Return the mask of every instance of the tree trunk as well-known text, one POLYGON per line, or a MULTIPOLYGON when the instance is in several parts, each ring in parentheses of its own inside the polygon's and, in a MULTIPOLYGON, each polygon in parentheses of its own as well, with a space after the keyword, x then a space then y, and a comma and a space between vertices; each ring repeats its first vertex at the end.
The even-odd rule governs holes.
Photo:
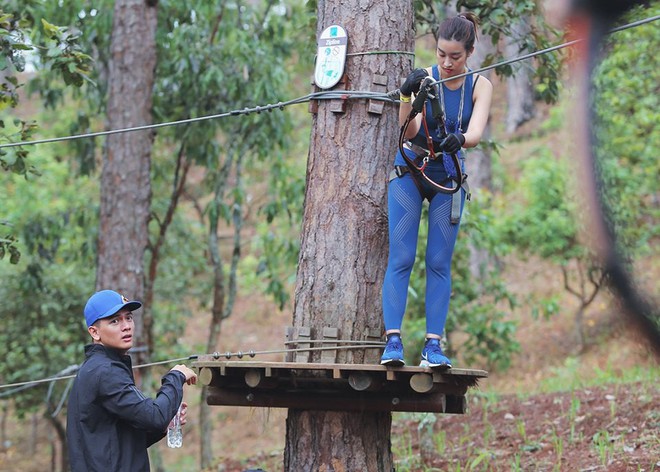
MULTIPOLYGON (((8 401, 6 400, 2 402, 0 422, 0 451, 5 452, 7 448, 8 442, 7 429, 8 407, 8 401)), ((34 450, 30 452, 34 455, 34 450)))
MULTIPOLYGON (((97 289, 114 289, 131 299, 141 299, 144 295, 144 255, 148 242, 147 226, 149 221, 151 192, 150 179, 150 163, 153 134, 150 130, 109 135, 106 141, 101 179, 100 223, 98 244, 97 289)), ((156 2, 141 0, 116 0, 114 10, 108 83, 107 128, 114 129, 151 123, 152 92, 156 59, 155 37, 157 22, 156 2)), ((151 328, 146 322, 150 308, 146 306, 135 316, 136 362, 141 363, 148 360, 149 354, 142 346, 148 345, 151 328)))
MULTIPOLYGON (((521 62, 514 66, 514 75, 508 78, 507 83, 507 102, 506 131, 511 134, 520 126, 534 117, 535 112, 534 91, 534 86, 532 80, 533 71, 529 62, 521 62)), ((525 49, 521 50, 519 46, 520 39, 528 35, 531 29, 527 18, 522 18, 515 21, 512 26, 513 36, 506 39, 505 52, 505 57, 515 57, 530 52, 525 49)))
MULTIPOLYGON (((209 227, 208 248, 214 276, 212 316, 209 328, 209 334, 206 353, 214 351, 221 333, 222 321, 231 315, 236 300, 237 284, 237 273, 241 252, 241 233, 243 225, 243 209, 239 199, 235 199, 232 208, 232 220, 234 232, 232 253, 228 277, 225 276, 225 265, 222 258, 220 242, 218 235, 220 211, 209 211, 209 227)), ((215 176, 214 200, 216 205, 227 198, 228 184, 229 172, 235 164, 235 172, 232 176, 234 181, 233 189, 242 189, 242 164, 244 156, 248 154, 247 148, 226 156, 223 166, 215 176)), ((205 401, 208 391, 208 387, 202 387, 200 407, 200 464, 202 469, 211 468, 213 459, 212 440, 212 432, 213 424, 210 406, 205 401)))
POLYGON ((66 430, 64 425, 56 418, 50 414, 51 409, 49 408, 44 414, 44 416, 53 427, 57 436, 57 440, 51 440, 52 454, 51 466, 53 471, 57 470, 56 467, 56 460, 59 454, 59 469, 63 472, 69 470, 68 453, 66 439, 66 430))
MULTIPOLYGON (((480 192, 492 192, 493 188, 492 175, 492 159, 491 150, 483 145, 490 138, 491 132, 490 122, 484 130, 482 137, 482 145, 476 149, 470 149, 466 151, 466 168, 469 176, 468 180, 473 198, 478 199, 480 192)), ((468 242, 470 252, 469 265, 470 273, 475 281, 481 280, 481 276, 487 267, 493 263, 493 259, 487 250, 478 248, 468 242)), ((469 68, 476 69, 483 67, 484 58, 495 49, 489 36, 480 34, 474 51, 469 60, 469 68)), ((479 74, 490 79, 491 73, 487 71, 479 74)))
MULTIPOLYGON (((398 137, 398 107, 386 103, 382 114, 368 113, 365 99, 346 103, 345 113, 333 113, 329 102, 321 101, 314 117, 308 160, 306 193, 293 319, 294 327, 310 327, 314 338, 325 327, 337 327, 341 339, 360 340, 370 331, 383 332, 381 291, 387 256, 386 184, 398 137)), ((359 413, 291 410, 286 421, 287 432, 284 459, 286 471, 316 470, 321 471, 391 471, 393 466, 390 444, 391 413, 359 413)), ((367 53, 371 51, 412 51, 414 42, 413 13, 411 0, 398 0, 390 2, 345 2, 341 5, 321 0, 318 4, 318 34, 330 25, 337 24, 345 27, 348 37, 348 53, 367 53)), ((360 54, 347 57, 345 72, 348 90, 377 90, 373 82, 377 75, 387 77, 386 90, 396 89, 412 67, 412 56, 394 52, 386 55, 360 54)), ((339 363, 375 363, 378 359, 361 351, 341 350, 336 358, 339 363)), ((318 362, 321 353, 315 353, 310 360, 318 362)))
MULTIPOLYGON (((208 247, 214 276, 212 314, 206 348, 206 352, 212 352, 215 348, 221 332, 222 320, 225 309, 226 288, 223 261, 221 256, 218 235, 218 215, 210 215, 208 247)), ((200 394, 200 410, 199 414, 200 422, 200 465, 203 470, 211 467, 213 461, 212 434, 213 428, 211 407, 206 402, 208 387, 204 386, 200 394)), ((223 190, 219 190, 219 197, 223 194, 223 190)))

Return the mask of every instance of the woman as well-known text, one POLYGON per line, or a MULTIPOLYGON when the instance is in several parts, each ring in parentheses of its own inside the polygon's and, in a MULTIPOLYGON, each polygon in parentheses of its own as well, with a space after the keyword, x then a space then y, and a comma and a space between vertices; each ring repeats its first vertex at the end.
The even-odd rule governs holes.
MULTIPOLYGON (((423 200, 429 199, 429 223, 426 257, 426 341, 421 356, 421 365, 439 368, 451 368, 450 360, 444 355, 440 346, 448 311, 451 288, 450 270, 452 257, 465 197, 465 189, 459 191, 452 216, 452 194, 438 193, 432 185, 410 172, 400 150, 396 157, 388 191, 389 237, 389 260, 382 290, 384 319, 387 341, 380 363, 391 366, 404 366, 403 345, 401 339, 401 326, 405 310, 409 280, 414 261, 423 200)), ((480 141, 487 122, 492 96, 492 85, 489 80, 477 74, 455 77, 468 71, 467 60, 473 52, 479 24, 477 17, 469 12, 447 19, 440 25, 436 50, 438 64, 424 69, 415 69, 400 88, 399 122, 403 126, 411 112, 413 100, 425 78, 430 75, 436 81, 445 80, 439 87, 439 100, 444 113, 445 133, 440 134, 428 99, 425 113, 419 113, 409 124, 405 136, 404 152, 412 160, 425 153, 429 146, 428 131, 437 159, 428 162, 424 173, 435 182, 446 187, 456 173, 450 155, 458 152, 461 164, 465 158, 461 148, 475 147, 480 141)))

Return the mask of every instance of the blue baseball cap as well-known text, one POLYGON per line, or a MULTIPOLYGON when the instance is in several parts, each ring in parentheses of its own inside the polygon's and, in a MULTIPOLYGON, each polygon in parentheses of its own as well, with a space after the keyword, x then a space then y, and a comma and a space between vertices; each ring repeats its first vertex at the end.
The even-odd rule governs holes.
POLYGON ((85 319, 88 327, 95 323, 97 320, 109 317, 124 309, 131 311, 139 309, 143 304, 138 301, 130 301, 115 291, 111 290, 103 290, 96 293, 90 297, 84 309, 85 319))

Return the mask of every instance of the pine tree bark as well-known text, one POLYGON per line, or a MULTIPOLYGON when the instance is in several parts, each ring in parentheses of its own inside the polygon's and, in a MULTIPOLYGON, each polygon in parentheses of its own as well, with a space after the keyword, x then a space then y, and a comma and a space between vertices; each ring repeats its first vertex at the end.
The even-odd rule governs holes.
MULTIPOLYGON (((319 337, 323 327, 337 327, 341 339, 360 340, 371 330, 382 331, 381 287, 387 260, 387 229, 386 184, 398 137, 398 106, 386 103, 382 115, 369 113, 365 99, 347 102, 345 113, 333 113, 329 102, 321 101, 314 116, 308 160, 306 193, 293 319, 294 327, 310 327, 313 337, 319 337)), ((391 413, 387 412, 369 413, 290 410, 286 421, 285 471, 391 471, 393 463, 390 448, 391 413)), ((348 90, 375 90, 374 80, 378 75, 387 77, 386 90, 398 88, 402 79, 412 68, 412 56, 404 52, 414 51, 413 9, 410 0, 345 2, 341 4, 320 0, 318 4, 318 35, 329 25, 338 24, 347 30, 349 55, 345 70, 348 90), (369 54, 370 51, 396 51, 388 54, 369 54)), ((379 357, 359 351, 340 350, 336 358, 338 363, 377 363, 379 357)), ((310 360, 318 362, 321 354, 315 352, 310 360)))
MULTIPOLYGON (((524 62, 518 64, 514 70, 514 75, 508 78, 507 83, 507 102, 506 131, 511 134, 522 125, 533 118, 535 114, 534 87, 532 80, 533 70, 529 63, 524 62)), ((514 57, 531 52, 527 50, 521 50, 519 46, 519 38, 523 38, 530 33, 531 29, 528 18, 523 18, 515 21, 512 27, 513 36, 506 39, 505 52, 505 58, 514 57)))
MULTIPOLYGON (((492 151, 482 145, 475 149, 466 150, 466 168, 469 175, 468 182, 474 198, 478 200, 480 192, 492 192, 493 188, 492 173, 492 151)), ((487 250, 478 248, 469 241, 469 267, 471 275, 476 282, 480 281, 485 270, 494 263, 493 257, 489 254, 487 250)), ((484 59, 495 50, 490 37, 480 33, 474 52, 469 59, 469 65, 472 70, 483 67, 484 59)), ((489 121, 482 135, 482 143, 486 143, 491 136, 491 126, 489 121)), ((491 79, 490 71, 486 71, 479 74, 491 79)))
MULTIPOLYGON (((114 289, 131 299, 142 299, 144 295, 144 255, 148 242, 147 226, 149 221, 151 192, 150 179, 150 164, 153 134, 150 130, 109 135, 106 140, 101 177, 101 196, 96 289, 114 289)), ((114 10, 108 83, 107 129, 118 129, 151 123, 152 93, 156 60, 156 49, 155 38, 157 22, 156 2, 144 0, 116 0, 114 10)), ((142 362, 148 359, 148 352, 138 348, 149 344, 145 338, 143 314, 148 306, 135 313, 136 362, 142 362)))

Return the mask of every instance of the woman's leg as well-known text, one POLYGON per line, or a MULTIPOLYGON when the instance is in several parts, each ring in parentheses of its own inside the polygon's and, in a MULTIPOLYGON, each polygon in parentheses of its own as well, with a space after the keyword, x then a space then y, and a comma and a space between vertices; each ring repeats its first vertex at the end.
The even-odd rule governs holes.
MULTIPOLYGON (((451 265, 455 243, 457 238, 459 224, 452 224, 450 220, 452 201, 452 195, 438 193, 433 198, 429 207, 429 226, 427 242, 426 259, 427 282, 426 287, 426 314, 427 334, 431 337, 440 338, 443 333, 447 316, 451 291, 451 265)), ((461 190, 461 214, 463 208, 465 191, 461 190)))
POLYGON ((386 333, 400 332, 402 322, 406 306, 409 281, 415 258, 422 203, 422 199, 411 174, 406 174, 402 177, 396 178, 390 182, 388 192, 388 206, 389 248, 388 263, 383 285, 382 294, 383 312, 386 333))

